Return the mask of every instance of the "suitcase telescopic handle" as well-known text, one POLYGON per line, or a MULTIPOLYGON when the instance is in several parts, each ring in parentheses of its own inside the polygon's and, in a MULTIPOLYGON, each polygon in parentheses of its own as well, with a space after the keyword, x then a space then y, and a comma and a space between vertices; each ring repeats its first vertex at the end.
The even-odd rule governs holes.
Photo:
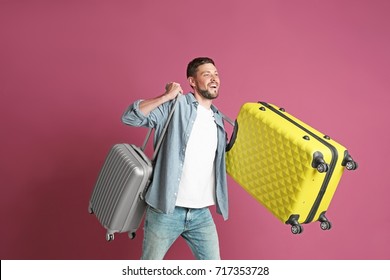
MULTIPOLYGON (((183 94, 179 93, 175 99, 171 109, 169 113, 168 118, 163 128, 160 139, 158 141, 154 150, 154 152, 152 158, 152 163, 154 162, 157 156, 157 154, 159 150, 163 140, 166 133, 167 129, 172 117, 178 102, 179 97, 183 94)), ((149 128, 149 129, 143 144, 141 148, 142 151, 144 151, 146 147, 148 141, 151 135, 153 128, 149 128)))

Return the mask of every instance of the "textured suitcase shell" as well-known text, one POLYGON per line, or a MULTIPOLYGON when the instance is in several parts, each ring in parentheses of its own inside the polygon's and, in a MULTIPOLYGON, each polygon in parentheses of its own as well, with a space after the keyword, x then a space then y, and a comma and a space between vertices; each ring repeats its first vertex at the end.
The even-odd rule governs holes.
POLYGON ((116 144, 111 149, 105 160, 92 193, 89 205, 89 212, 94 213, 99 221, 107 230, 106 240, 110 241, 114 239, 114 233, 128 232, 130 238, 134 238, 136 232, 140 225, 146 208, 146 204, 143 199, 143 195, 150 182, 153 168, 151 162, 141 149, 133 145, 125 144, 116 144))
POLYGON ((352 170, 358 167, 349 155, 345 147, 274 105, 265 103, 246 103, 241 108, 236 121, 235 132, 227 151, 226 158, 228 174, 251 195, 263 205, 281 221, 292 226, 292 233, 301 233, 303 229, 301 224, 320 220, 322 229, 330 229, 331 225, 325 215, 335 192, 346 165, 350 164, 352 170), (315 159, 320 154, 325 163, 326 172, 320 172, 315 159))

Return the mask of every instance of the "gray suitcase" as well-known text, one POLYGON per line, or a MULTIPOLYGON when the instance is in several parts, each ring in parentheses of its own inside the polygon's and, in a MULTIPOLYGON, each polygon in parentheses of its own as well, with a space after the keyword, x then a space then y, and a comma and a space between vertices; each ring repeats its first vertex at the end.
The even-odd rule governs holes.
POLYGON ((142 220, 146 209, 147 204, 144 200, 144 196, 152 179, 153 167, 154 162, 177 103, 178 98, 176 98, 160 137, 151 160, 144 153, 145 148, 152 131, 151 127, 141 148, 131 144, 117 144, 112 147, 106 158, 95 185, 89 203, 89 213, 94 214, 97 218, 103 227, 107 229, 106 240, 110 241, 114 240, 114 234, 119 233, 128 232, 130 239, 134 238, 142 220))
POLYGON ((114 238, 114 233, 128 232, 130 238, 133 239, 137 230, 141 223, 146 207, 143 195, 146 191, 151 179, 153 169, 151 160, 146 157, 140 148, 133 145, 125 144, 116 144, 111 149, 100 172, 90 200, 89 209, 89 213, 94 213, 101 224, 107 229, 106 240, 111 242, 114 238))

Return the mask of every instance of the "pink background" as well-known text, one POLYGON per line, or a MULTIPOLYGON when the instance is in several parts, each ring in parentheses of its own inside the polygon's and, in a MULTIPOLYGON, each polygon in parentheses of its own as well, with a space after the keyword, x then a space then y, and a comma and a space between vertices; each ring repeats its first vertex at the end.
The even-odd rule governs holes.
MULTIPOLYGON (((209 56, 215 59, 222 79, 221 95, 215 104, 226 114, 234 119, 243 102, 265 101, 285 107, 288 111, 346 146, 360 166, 356 172, 345 172, 328 212, 333 225, 332 231, 322 231, 317 223, 306 225, 302 236, 291 235, 289 226, 282 224, 246 193, 229 176, 230 196, 230 219, 225 223, 220 215, 215 215, 220 237, 222 259, 390 259, 389 155, 389 128, 390 2, 386 0, 278 1, 64 1, 4 1, 0 1, 0 52, 1 136, 0 259, 139 259, 141 250, 142 229, 135 240, 130 241, 126 234, 118 234, 112 243, 105 242, 105 231, 87 210, 90 194, 105 156, 112 144, 121 142, 142 143, 146 130, 123 125, 120 120, 122 112, 135 99, 155 96, 162 93, 166 82, 177 81, 188 91, 185 70, 187 63, 195 56, 209 56)), ((167 255, 167 259, 193 259, 183 240, 179 240, 167 255)))

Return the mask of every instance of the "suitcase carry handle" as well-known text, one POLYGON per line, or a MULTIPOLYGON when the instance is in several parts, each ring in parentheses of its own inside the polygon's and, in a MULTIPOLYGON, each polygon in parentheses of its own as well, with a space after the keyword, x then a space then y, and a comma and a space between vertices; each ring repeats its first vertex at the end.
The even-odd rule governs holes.
POLYGON ((225 120, 234 127, 235 126, 235 122, 220 111, 219 112, 220 114, 224 120, 225 120))
POLYGON ((225 115, 221 112, 220 113, 224 120, 226 120, 229 124, 233 126, 233 130, 230 138, 227 144, 226 148, 226 152, 230 150, 234 144, 236 139, 238 127, 238 124, 236 120, 234 121, 225 115))

